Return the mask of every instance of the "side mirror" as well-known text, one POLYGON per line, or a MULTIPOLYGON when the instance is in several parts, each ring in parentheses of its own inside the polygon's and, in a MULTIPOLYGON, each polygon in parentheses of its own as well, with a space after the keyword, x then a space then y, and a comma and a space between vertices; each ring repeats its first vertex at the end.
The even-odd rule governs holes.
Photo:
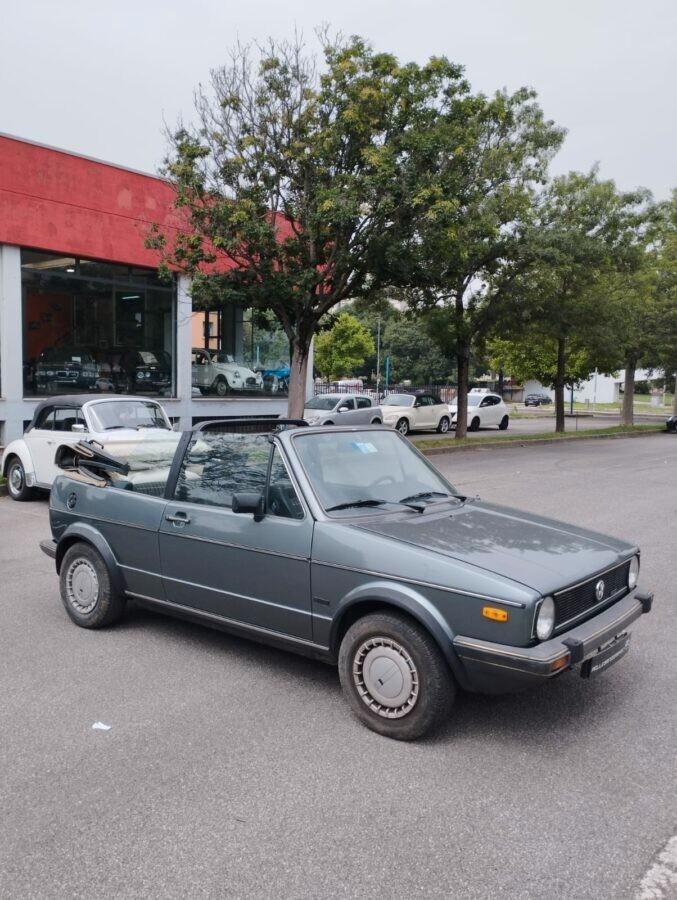
POLYGON ((339 408, 338 406, 337 412, 341 413, 346 411, 349 408, 346 406, 340 406, 339 408))
POLYGON ((87 429, 85 425, 81 423, 76 423, 71 426, 71 431, 77 433, 86 433, 87 429))
POLYGON ((265 515, 265 499, 263 494, 254 492, 239 492, 232 495, 231 508, 234 513, 252 513, 255 521, 259 521, 263 519, 265 515))

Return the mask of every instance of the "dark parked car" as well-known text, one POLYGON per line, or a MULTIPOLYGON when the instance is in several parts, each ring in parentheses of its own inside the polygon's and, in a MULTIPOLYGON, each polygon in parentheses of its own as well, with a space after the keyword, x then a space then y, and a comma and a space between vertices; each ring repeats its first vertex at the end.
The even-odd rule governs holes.
POLYGON ((119 361, 120 377, 121 383, 117 389, 127 389, 130 393, 149 392, 165 393, 171 386, 171 376, 172 372, 171 359, 167 352, 159 350, 128 350, 121 354, 119 361))
POLYGON ((59 449, 56 462, 72 472, 55 480, 50 497, 51 540, 42 549, 55 559, 64 607, 74 623, 89 629, 111 624, 122 615, 128 597, 153 608, 338 664, 340 680, 348 702, 360 720, 375 731, 397 739, 415 739, 448 714, 457 688, 500 694, 540 684, 574 667, 587 678, 604 672, 629 650, 628 626, 651 608, 652 594, 638 592, 639 550, 629 542, 463 496, 402 436, 388 427, 301 427, 302 422, 246 421, 203 424, 169 442, 135 444, 126 457, 111 458, 94 444, 59 449))
POLYGON ((35 371, 35 382, 38 392, 50 394, 76 390, 87 391, 95 387, 98 375, 96 365, 90 352, 84 348, 72 347, 52 347, 44 350, 38 358, 35 371))
POLYGON ((524 406, 532 406, 536 407, 552 403, 552 399, 548 395, 542 394, 530 394, 525 397, 524 402, 524 406))
POLYGON ((668 418, 666 422, 666 426, 668 431, 675 433, 677 433, 677 415, 673 415, 668 418))

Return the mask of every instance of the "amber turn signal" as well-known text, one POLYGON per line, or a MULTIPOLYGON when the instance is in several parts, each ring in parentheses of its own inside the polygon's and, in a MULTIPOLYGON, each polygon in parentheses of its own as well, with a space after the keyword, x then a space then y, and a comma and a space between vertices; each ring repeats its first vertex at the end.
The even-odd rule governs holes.
POLYGON ((502 609, 493 607, 485 606, 482 610, 482 615, 491 620, 499 622, 506 622, 508 619, 508 612, 502 609))

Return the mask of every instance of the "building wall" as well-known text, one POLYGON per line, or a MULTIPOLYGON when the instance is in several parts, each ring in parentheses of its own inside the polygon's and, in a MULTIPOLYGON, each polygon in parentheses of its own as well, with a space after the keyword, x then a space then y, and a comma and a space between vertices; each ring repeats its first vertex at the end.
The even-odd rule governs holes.
MULTIPOLYGON (((172 188, 159 178, 0 134, 0 446, 21 435, 25 422, 31 419, 38 398, 24 398, 21 264, 20 247, 111 263, 154 268, 158 262, 157 253, 144 247, 144 240, 153 222, 170 231, 181 227, 181 219, 172 206, 172 188)), ((220 399, 193 395, 191 380, 191 346, 203 346, 202 316, 193 314, 187 278, 178 278, 176 317, 176 398, 160 398, 167 411, 183 428, 190 427, 194 418, 247 415, 285 415, 287 399, 267 396, 220 399)), ((242 316, 234 314, 231 342, 242 332, 242 316)), ((312 363, 309 369, 308 391, 312 392, 312 363)))

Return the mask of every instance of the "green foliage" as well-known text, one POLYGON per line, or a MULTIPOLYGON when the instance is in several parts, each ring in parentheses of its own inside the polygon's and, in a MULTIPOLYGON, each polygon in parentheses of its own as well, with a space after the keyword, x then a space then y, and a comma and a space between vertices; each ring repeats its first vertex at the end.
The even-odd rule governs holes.
MULTIPOLYGON (((555 339, 531 332, 512 340, 501 338, 493 338, 486 343, 487 359, 493 371, 503 370, 519 382, 535 380, 546 386, 554 386, 557 376, 557 347, 555 339)), ((564 383, 569 386, 587 378, 594 367, 589 353, 583 348, 570 350, 566 358, 564 383)))
POLYGON ((356 374, 367 358, 375 352, 374 342, 368 330, 354 316, 347 313, 340 313, 331 329, 320 333, 316 336, 314 346, 314 359, 315 367, 322 376, 332 380, 356 374))

